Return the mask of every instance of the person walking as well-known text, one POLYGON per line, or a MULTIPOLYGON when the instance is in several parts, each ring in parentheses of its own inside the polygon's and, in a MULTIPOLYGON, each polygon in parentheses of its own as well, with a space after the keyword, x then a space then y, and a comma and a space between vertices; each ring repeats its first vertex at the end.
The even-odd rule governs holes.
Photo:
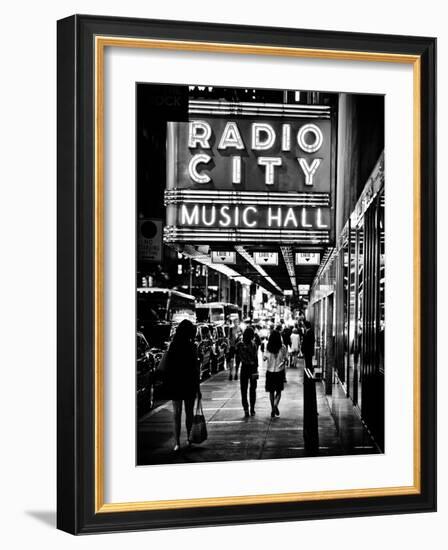
POLYGON ((232 324, 229 329, 229 348, 228 355, 227 359, 229 367, 229 381, 236 380, 238 380, 238 364, 236 360, 236 348, 241 332, 239 325, 238 319, 234 319, 232 324), (235 375, 232 374, 235 369, 235 375))
POLYGON ((313 361, 312 361, 314 354, 315 342, 315 338, 314 331, 311 324, 308 320, 304 320, 304 331, 302 343, 302 350, 303 356, 305 360, 305 367, 309 369, 312 374, 314 372, 313 361))
POLYGON ((165 389, 167 397, 172 400, 173 412, 174 448, 177 452, 180 448, 180 440, 182 409, 184 404, 186 419, 187 443, 190 446, 190 434, 193 422, 195 397, 201 398, 200 385, 200 374, 196 348, 194 341, 196 328, 191 321, 184 319, 178 326, 172 341, 166 353, 164 372, 165 389))
POLYGON ((266 363, 266 375, 265 390, 270 394, 271 412, 271 418, 280 415, 278 406, 281 398, 281 394, 284 388, 284 374, 287 356, 286 346, 283 344, 280 332, 275 329, 270 335, 263 358, 266 363))
POLYGON ((285 368, 289 367, 290 356, 289 353, 290 348, 291 344, 291 334, 292 332, 290 327, 286 325, 285 324, 281 333, 283 343, 286 347, 287 355, 286 363, 286 367, 285 368))
POLYGON ((299 332, 297 328, 292 329, 291 338, 291 367, 296 368, 297 366, 297 359, 299 354, 300 348, 300 336, 299 332))
POLYGON ((254 342, 256 346, 257 350, 261 347, 260 327, 259 325, 253 325, 251 321, 250 327, 254 330, 254 342))
POLYGON ((258 374, 258 358, 257 347, 254 342, 254 331, 252 327, 248 327, 244 330, 242 341, 238 343, 236 350, 236 362, 240 364, 240 385, 242 405, 244 410, 245 416, 249 417, 249 405, 247 397, 247 392, 249 388, 250 415, 254 417, 255 413, 256 394, 258 374))
POLYGON ((277 325, 276 329, 280 334, 282 342, 285 347, 286 351, 285 364, 283 371, 284 383, 287 383, 286 370, 286 369, 289 365, 289 353, 290 337, 289 333, 286 328, 287 327, 282 324, 278 324, 280 325, 277 325))
POLYGON ((303 358, 303 353, 302 349, 303 345, 303 336, 305 332, 305 330, 304 323, 302 319, 300 319, 298 325, 298 330, 300 339, 299 352, 299 358, 303 358))

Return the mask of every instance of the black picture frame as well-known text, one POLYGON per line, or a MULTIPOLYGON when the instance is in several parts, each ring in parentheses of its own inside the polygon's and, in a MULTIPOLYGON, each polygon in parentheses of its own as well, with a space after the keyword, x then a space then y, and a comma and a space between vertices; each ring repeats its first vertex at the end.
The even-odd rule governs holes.
POLYGON ((57 155, 58 205, 58 356, 57 409, 58 423, 57 490, 58 494, 57 527, 72 534, 314 519, 436 511, 436 162, 436 42, 435 38, 264 27, 75 15, 58 21, 57 33, 58 151, 57 155), (95 225, 96 217, 94 188, 95 166, 95 72, 94 41, 96 36, 189 41, 314 49, 349 52, 367 52, 417 56, 420 60, 420 94, 421 98, 420 137, 421 224, 420 317, 421 358, 420 383, 420 491, 415 494, 308 500, 296 502, 279 502, 150 510, 138 509, 131 511, 98 511, 96 506, 95 429, 96 394, 95 389, 95 225))

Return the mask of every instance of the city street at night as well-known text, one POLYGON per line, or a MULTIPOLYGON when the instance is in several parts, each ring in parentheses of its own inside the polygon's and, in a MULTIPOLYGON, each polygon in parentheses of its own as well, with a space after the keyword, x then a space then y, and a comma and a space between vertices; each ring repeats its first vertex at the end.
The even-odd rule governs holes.
MULTIPOLYGON (((265 377, 261 368, 258 383, 255 416, 246 418, 241 403, 239 380, 228 381, 228 371, 222 371, 201 384, 203 411, 207 422, 208 438, 204 444, 187 447, 184 424, 181 451, 173 454, 172 424, 173 418, 171 401, 160 403, 138 422, 138 464, 160 464, 211 461, 305 457, 311 454, 307 452, 303 435, 303 360, 299 360, 298 368, 287 368, 287 380, 279 407, 281 416, 271 419, 269 397, 264 388, 265 377)), ((345 427, 350 427, 350 435, 346 440, 339 436, 322 383, 316 382, 319 448, 317 456, 349 454, 365 454, 378 452, 360 421, 350 408, 343 411, 345 427)))
POLYGON ((384 382, 385 287, 384 96, 337 92, 220 87, 196 85, 159 85, 140 83, 137 88, 136 350, 136 465, 352 455, 385 452, 384 382), (240 367, 245 387, 240 391, 240 380, 229 380, 228 364, 240 367), (204 416, 193 419, 192 406, 201 392, 204 416), (186 442, 206 422, 208 437, 194 436, 195 445, 186 442), (252 414, 251 389, 257 381, 255 415, 252 414), (289 355, 300 358, 295 368, 289 367, 289 355), (187 434, 185 405, 188 410, 189 430, 187 434))

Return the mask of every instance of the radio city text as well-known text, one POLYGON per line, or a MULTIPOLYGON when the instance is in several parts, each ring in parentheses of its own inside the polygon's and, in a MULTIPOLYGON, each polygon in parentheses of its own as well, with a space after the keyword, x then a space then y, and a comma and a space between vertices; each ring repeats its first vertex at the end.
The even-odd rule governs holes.
MULTIPOLYGON (((324 138, 319 126, 312 123, 306 123, 293 132, 290 123, 282 124, 278 135, 273 125, 265 122, 251 123, 249 143, 252 151, 268 151, 278 144, 278 139, 283 153, 290 152, 296 148, 300 155, 295 157, 298 163, 298 170, 303 172, 306 187, 313 186, 314 177, 324 159, 317 157, 312 158, 301 156, 300 152, 308 154, 317 153, 322 146, 324 138)), ((242 151, 246 150, 247 145, 244 141, 237 122, 231 120, 226 123, 220 136, 213 136, 211 123, 203 120, 197 120, 189 123, 188 148, 193 149, 201 148, 202 152, 195 153, 191 158, 188 165, 189 178, 195 183, 204 184, 212 182, 212 177, 203 171, 206 166, 212 163, 213 157, 206 151, 211 149, 212 138, 219 138, 217 148, 221 153, 229 150, 242 151)), ((282 166, 283 162, 282 156, 257 156, 257 164, 264 169, 264 183, 272 186, 275 182, 276 169, 282 166)), ((231 183, 237 185, 242 183, 242 155, 231 155, 231 183)))

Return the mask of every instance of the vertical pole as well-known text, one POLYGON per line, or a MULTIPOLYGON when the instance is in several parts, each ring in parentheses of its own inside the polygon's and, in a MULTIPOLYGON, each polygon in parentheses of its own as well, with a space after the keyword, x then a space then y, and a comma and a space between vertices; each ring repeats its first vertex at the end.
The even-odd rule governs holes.
POLYGON ((206 271, 205 274, 205 297, 206 303, 208 303, 209 287, 208 289, 209 283, 209 273, 208 266, 205 266, 206 271))
POLYGON ((308 456, 317 456, 319 449, 318 425, 317 410, 317 405, 315 381, 314 375, 305 367, 303 377, 303 431, 305 447, 305 451, 308 456))
POLYGON ((191 296, 192 292, 192 279, 193 275, 192 270, 192 261, 190 257, 189 260, 189 293, 191 296))

